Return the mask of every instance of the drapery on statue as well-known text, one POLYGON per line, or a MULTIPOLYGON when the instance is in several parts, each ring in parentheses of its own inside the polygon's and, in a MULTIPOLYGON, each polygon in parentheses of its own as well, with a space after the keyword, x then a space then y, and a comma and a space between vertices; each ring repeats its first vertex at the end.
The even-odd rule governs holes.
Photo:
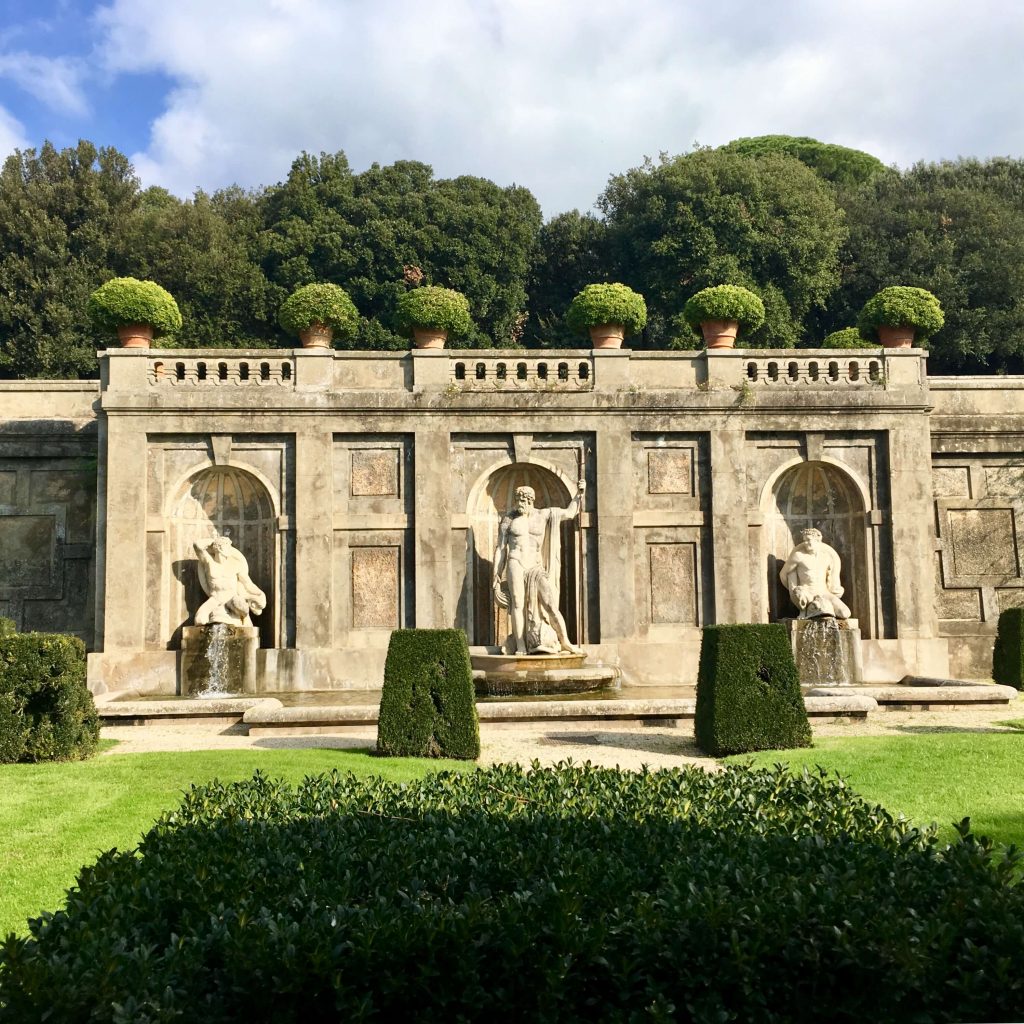
POLYGON ((515 507, 502 518, 493 563, 493 590, 496 602, 509 610, 512 632, 503 648, 506 654, 553 654, 561 652, 582 653, 582 649, 572 644, 567 635, 565 621, 559 610, 560 542, 560 523, 579 516, 586 483, 580 478, 575 496, 566 508, 534 508, 535 491, 526 485, 515 490, 515 507), (500 582, 503 569, 506 575, 507 595, 500 582))
POLYGON ((248 574, 248 564, 241 552, 234 548, 229 537, 218 535, 206 543, 198 542, 193 544, 198 560, 199 580, 208 598, 196 612, 194 619, 196 625, 223 623, 236 626, 252 626, 250 615, 261 613, 266 606, 266 595, 253 583, 248 574))
POLYGON ((791 552, 780 573, 780 580, 786 587, 794 603, 800 610, 799 618, 804 619, 831 616, 840 619, 850 619, 851 612, 841 599, 844 592, 840 582, 841 561, 837 552, 823 541, 821 532, 814 528, 807 528, 800 531, 801 542, 791 552))

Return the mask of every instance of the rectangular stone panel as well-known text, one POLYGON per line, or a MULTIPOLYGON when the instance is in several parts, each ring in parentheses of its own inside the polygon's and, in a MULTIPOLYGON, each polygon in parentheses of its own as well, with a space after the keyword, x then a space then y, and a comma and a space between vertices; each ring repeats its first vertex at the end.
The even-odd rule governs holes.
POLYGON ((13 471, 4 471, 0 473, 0 505, 13 505, 15 502, 15 493, 17 477, 17 473, 13 471))
POLYGON ((650 573, 650 620, 652 624, 664 623, 697 625, 696 603, 696 545, 692 543, 655 543, 648 545, 650 573))
POLYGON ((944 468, 934 468, 932 474, 933 490, 935 497, 970 497, 969 475, 967 467, 948 467, 944 468))
POLYGON ((351 496, 399 496, 399 488, 400 450, 396 448, 378 449, 355 450, 351 452, 351 496))
POLYGON ((937 557, 935 579, 936 607, 937 618, 945 620, 968 620, 981 621, 981 593, 979 588, 961 589, 948 589, 944 587, 940 561, 937 557))
POLYGON ((948 513, 949 534, 952 545, 955 576, 1015 576, 1019 573, 1013 509, 950 509, 948 513))
POLYGON ((688 496, 692 494, 692 464, 691 451, 687 449, 649 449, 647 453, 648 473, 648 493, 653 494, 679 494, 688 496))
POLYGON ((50 583, 53 573, 54 540, 56 523, 54 516, 38 515, 2 515, 0 519, 0 587, 11 589, 33 588, 50 583))
POLYGON ((353 629, 394 629, 400 626, 400 548, 396 546, 382 547, 359 547, 351 549, 351 568, 353 629))
POLYGON ((984 469, 987 495, 994 497, 1024 497, 1024 467, 1018 466, 986 466, 984 469))
POLYGON ((1000 589, 996 590, 996 595, 998 606, 997 612, 1001 612, 1005 610, 1024 606, 1024 589, 1018 588, 1012 589, 1000 589))

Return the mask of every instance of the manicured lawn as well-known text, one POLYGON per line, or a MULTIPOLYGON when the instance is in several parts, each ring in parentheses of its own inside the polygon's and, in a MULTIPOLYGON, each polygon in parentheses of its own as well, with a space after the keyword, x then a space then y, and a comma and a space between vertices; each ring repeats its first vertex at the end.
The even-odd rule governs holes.
POLYGON ((973 831, 1003 843, 1024 846, 1024 733, 949 731, 851 738, 821 738, 812 749, 765 752, 728 758, 732 761, 750 760, 759 765, 782 763, 796 769, 817 765, 839 772, 860 795, 920 824, 939 823, 941 836, 953 837, 952 823, 970 816, 973 831))
POLYGON ((403 780, 420 777, 434 770, 474 767, 463 762, 378 758, 367 752, 311 749, 203 751, 100 756, 76 763, 0 766, 0 935, 25 930, 27 917, 58 908, 82 865, 92 862, 99 852, 115 847, 128 850, 161 813, 178 805, 183 789, 216 778, 227 781, 249 778, 256 769, 294 784, 307 775, 336 770, 403 780))

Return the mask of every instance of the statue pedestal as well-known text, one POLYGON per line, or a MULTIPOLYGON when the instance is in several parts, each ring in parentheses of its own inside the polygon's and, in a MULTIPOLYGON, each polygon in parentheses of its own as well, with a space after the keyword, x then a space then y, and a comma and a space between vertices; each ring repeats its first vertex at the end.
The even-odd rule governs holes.
POLYGON ((255 627, 230 625, 220 623, 204 626, 185 626, 182 633, 181 692, 183 696, 211 698, 256 693, 256 652, 259 647, 259 633, 255 627))
POLYGON ((863 677, 860 628, 857 619, 837 619, 830 616, 788 620, 791 639, 801 686, 835 686, 858 685, 863 677))
POLYGON ((576 654, 565 652, 554 654, 517 655, 478 653, 471 653, 471 663, 477 696, 530 696, 567 694, 589 692, 616 686, 620 675, 617 669, 600 666, 585 667, 586 653, 576 654))

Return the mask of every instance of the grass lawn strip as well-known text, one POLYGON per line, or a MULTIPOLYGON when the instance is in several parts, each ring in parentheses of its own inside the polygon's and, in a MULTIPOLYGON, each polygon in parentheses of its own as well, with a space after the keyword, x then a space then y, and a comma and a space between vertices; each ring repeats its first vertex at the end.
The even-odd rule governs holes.
POLYGON ((72 885, 81 867, 109 848, 131 849, 160 814, 177 806, 185 789, 218 778, 225 782, 249 778, 256 769, 292 783, 334 769, 404 781, 445 769, 474 768, 460 761, 379 758, 367 752, 319 748, 279 750, 240 750, 157 753, 95 758, 84 762, 13 765, 0 766, 0 935, 25 931, 27 918, 62 905, 67 888, 72 885))
POLYGON ((1019 767, 1024 759, 1024 732, 956 732, 950 731, 843 738, 831 737, 816 739, 814 748, 785 751, 768 751, 725 759, 731 762, 751 761, 757 765, 784 764, 795 770, 818 765, 841 774, 860 795, 920 824, 937 823, 944 838, 954 837, 953 823, 970 816, 973 831, 1008 845, 1013 844, 1024 849, 1024 778, 1019 767))

